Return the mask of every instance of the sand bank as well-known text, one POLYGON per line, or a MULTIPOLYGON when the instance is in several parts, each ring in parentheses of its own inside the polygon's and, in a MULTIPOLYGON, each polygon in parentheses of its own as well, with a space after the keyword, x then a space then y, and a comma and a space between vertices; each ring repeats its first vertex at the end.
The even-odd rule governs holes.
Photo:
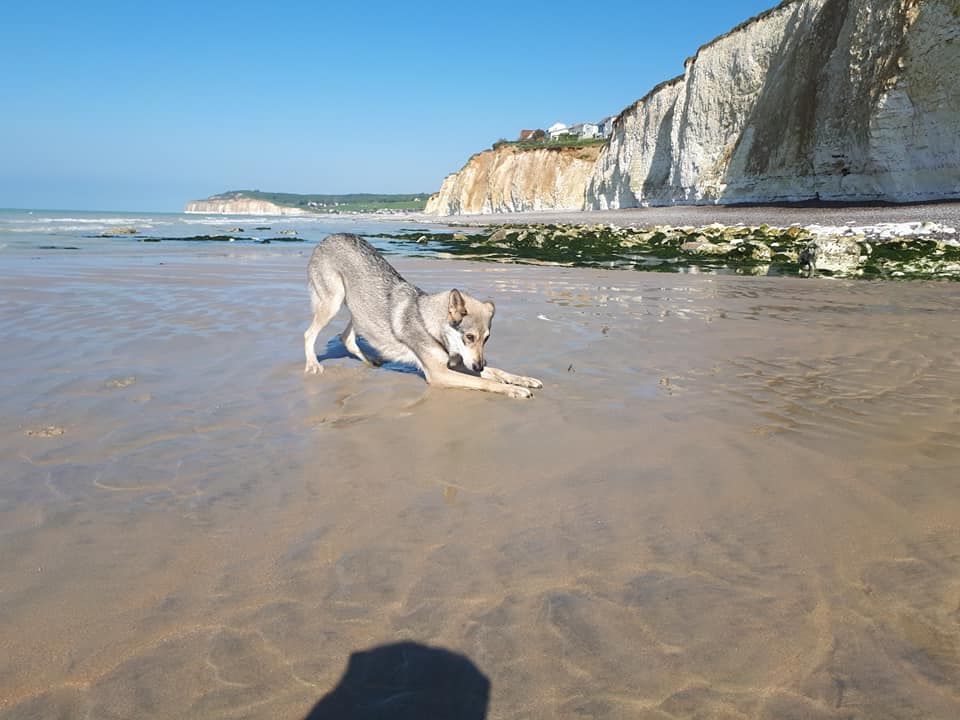
POLYGON ((238 255, 227 257, 131 257, 93 264, 50 256, 0 267, 0 396, 0 717, 300 718, 338 681, 350 652, 407 638, 462 653, 490 678, 489 718, 849 717, 954 717, 960 714, 960 533, 960 377, 957 285, 674 275, 398 259, 403 274, 429 290, 457 286, 498 302, 488 357, 497 366, 542 378, 547 386, 531 401, 427 388, 415 374, 365 368, 330 341, 323 377, 303 376, 301 334, 308 320, 304 257, 238 255))

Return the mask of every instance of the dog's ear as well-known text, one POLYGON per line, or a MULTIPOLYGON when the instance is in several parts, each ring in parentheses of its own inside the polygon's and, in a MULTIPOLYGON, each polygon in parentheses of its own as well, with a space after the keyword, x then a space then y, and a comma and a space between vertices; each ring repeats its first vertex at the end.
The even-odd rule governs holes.
POLYGON ((491 320, 494 317, 496 308, 495 309, 495 304, 491 301, 487 301, 483 304, 489 312, 491 320))
POLYGON ((449 306, 448 310, 450 321, 454 323, 458 323, 467 315, 467 311, 463 297, 457 289, 452 289, 449 295, 449 306))

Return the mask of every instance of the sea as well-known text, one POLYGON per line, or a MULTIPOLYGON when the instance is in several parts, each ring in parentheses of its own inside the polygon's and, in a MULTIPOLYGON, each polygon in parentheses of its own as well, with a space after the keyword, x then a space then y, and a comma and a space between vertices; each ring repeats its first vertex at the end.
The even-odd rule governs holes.
POLYGON ((428 255, 429 250, 411 243, 375 237, 415 227, 429 228, 402 216, 263 216, 142 212, 10 209, 0 209, 0 258, 14 256, 73 253, 84 255, 136 255, 149 259, 158 255, 187 253, 201 256, 229 254, 252 258, 301 252, 333 232, 352 232, 365 236, 384 253, 428 255))

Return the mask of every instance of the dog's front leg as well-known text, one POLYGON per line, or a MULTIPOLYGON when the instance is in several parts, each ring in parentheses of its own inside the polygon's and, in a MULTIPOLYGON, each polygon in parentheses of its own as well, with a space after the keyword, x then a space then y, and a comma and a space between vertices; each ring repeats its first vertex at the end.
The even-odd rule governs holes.
POLYGON ((425 372, 428 384, 440 387, 481 390, 505 395, 515 398, 532 398, 532 392, 525 387, 505 383, 486 377, 458 372, 444 367, 442 368, 433 368, 425 372))
POLYGON ((543 383, 538 379, 531 377, 516 375, 487 365, 481 373, 481 377, 496 381, 501 383, 529 388, 543 388, 543 383))

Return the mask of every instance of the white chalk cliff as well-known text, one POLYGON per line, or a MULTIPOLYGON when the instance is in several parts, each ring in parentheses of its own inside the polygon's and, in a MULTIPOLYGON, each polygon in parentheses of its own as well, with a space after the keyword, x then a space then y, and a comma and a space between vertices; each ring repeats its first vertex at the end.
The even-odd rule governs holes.
POLYGON ((617 116, 612 135, 594 164, 582 157, 543 150, 519 152, 508 147, 475 155, 460 171, 448 177, 426 208, 432 214, 488 213, 559 209, 609 209, 649 205, 759 203, 808 201, 901 202, 960 199, 960 0, 788 0, 707 44, 686 62, 684 75, 661 84, 617 116))
POLYGON ((242 197, 230 198, 219 198, 213 197, 205 200, 190 201, 186 204, 184 212, 190 213, 269 216, 282 215, 303 215, 308 213, 302 209, 278 205, 268 201, 242 197))
POLYGON ((494 150, 488 150, 474 155, 461 170, 448 176, 444 181, 440 190, 428 200, 425 213, 435 215, 482 214, 546 210, 581 210, 584 205, 586 187, 600 147, 521 149, 506 144, 494 150))
POLYGON ((649 205, 797 201, 917 201, 960 198, 960 0, 791 0, 759 16, 703 47, 686 63, 684 75, 659 86, 618 116, 611 138, 599 156, 586 191, 586 208, 603 209, 649 205))

